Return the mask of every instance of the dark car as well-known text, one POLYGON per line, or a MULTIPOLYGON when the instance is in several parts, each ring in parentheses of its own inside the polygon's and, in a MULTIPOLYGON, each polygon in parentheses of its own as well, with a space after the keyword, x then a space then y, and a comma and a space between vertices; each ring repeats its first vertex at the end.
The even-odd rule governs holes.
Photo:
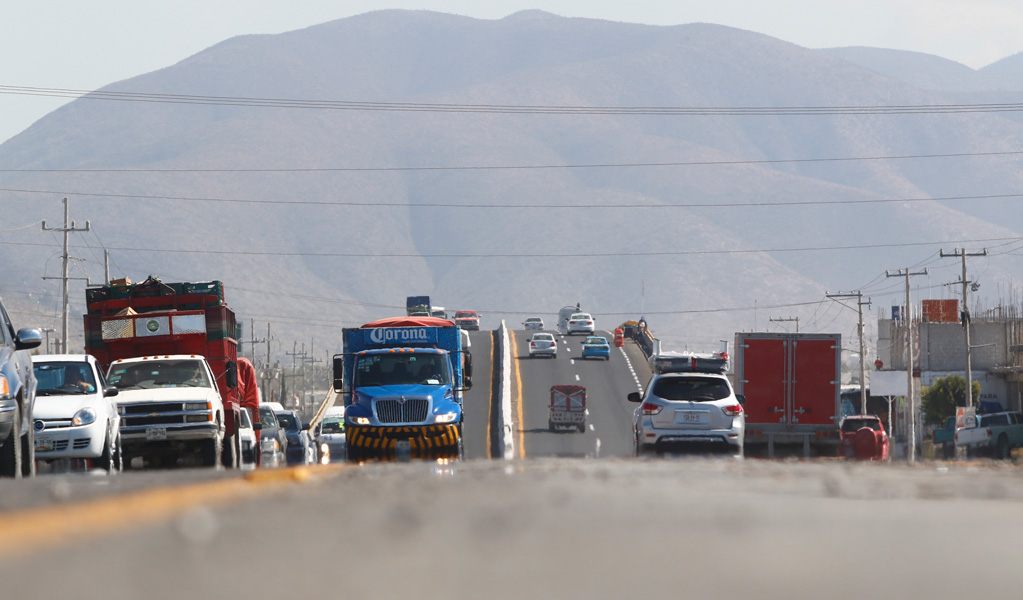
POLYGON ((273 408, 269 406, 260 405, 259 410, 261 426, 260 433, 261 440, 274 439, 278 442, 278 450, 282 455, 286 455, 288 443, 287 434, 283 427, 280 423, 273 408))
POLYGON ((32 476, 35 471, 35 450, 33 418, 36 384, 31 357, 29 350, 40 345, 42 338, 41 330, 28 328, 15 330, 4 305, 0 299, 0 476, 11 477, 32 476))
POLYGON ((286 459, 288 465, 316 464, 318 456, 315 444, 309 432, 309 424, 303 424, 295 411, 275 411, 275 415, 286 433, 287 439, 286 459))

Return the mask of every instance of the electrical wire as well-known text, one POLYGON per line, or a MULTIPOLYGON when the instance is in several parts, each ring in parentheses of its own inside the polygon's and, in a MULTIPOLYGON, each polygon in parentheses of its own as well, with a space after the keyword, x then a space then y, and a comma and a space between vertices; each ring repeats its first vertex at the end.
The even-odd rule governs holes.
POLYGON ((817 106, 707 106, 703 107, 667 106, 599 106, 427 103, 336 100, 308 100, 300 99, 152 93, 136 92, 0 85, 0 94, 128 102, 300 109, 359 111, 462 113, 496 114, 604 115, 689 116, 797 116, 934 114, 1023 112, 1023 103, 875 105, 817 106))

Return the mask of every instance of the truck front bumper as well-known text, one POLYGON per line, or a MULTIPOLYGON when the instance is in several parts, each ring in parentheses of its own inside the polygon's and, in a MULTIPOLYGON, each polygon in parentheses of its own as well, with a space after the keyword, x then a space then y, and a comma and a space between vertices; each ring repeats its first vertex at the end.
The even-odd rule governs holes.
POLYGON ((448 451, 459 448, 461 433, 459 424, 446 424, 442 425, 398 426, 359 426, 347 425, 345 429, 348 450, 366 454, 394 454, 400 442, 407 442, 410 451, 416 456, 426 456, 438 451, 448 451))

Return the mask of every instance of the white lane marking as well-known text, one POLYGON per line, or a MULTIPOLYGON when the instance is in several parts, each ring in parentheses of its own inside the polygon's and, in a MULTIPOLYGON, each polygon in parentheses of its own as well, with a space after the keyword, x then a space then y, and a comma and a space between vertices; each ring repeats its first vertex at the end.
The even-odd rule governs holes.
POLYGON ((576 381, 580 381, 580 377, 577 373, 575 376, 576 381))
POLYGON ((593 424, 589 424, 589 428, 591 431, 595 431, 594 425, 593 424))
POLYGON ((642 386, 628 356, 623 347, 619 347, 620 352, 624 358, 637 386, 637 388, 641 396, 643 395, 644 391, 642 386))
POLYGON ((601 442, 600 438, 597 438, 595 448, 595 458, 599 458, 601 443, 601 442))

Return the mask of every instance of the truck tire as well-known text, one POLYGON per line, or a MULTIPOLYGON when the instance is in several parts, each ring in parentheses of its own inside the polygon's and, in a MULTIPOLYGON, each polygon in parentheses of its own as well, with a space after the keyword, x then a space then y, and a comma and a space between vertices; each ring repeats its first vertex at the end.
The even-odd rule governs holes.
POLYGON ((955 447, 954 443, 947 442, 943 444, 943 455, 946 460, 950 460, 955 458, 955 447))
POLYGON ((32 477, 36 475, 35 450, 35 430, 33 426, 30 426, 26 435, 22 437, 21 442, 22 452, 21 450, 22 460, 22 473, 23 477, 32 477))
POLYGON ((222 438, 218 436, 217 438, 202 440, 200 443, 200 457, 202 466, 215 467, 220 464, 222 453, 222 438))
POLYGON ((999 460, 1007 460, 1010 456, 1010 451, 1006 434, 1001 434, 998 439, 996 450, 996 458, 999 460))
POLYGON ((224 438, 223 449, 221 456, 221 461, 224 467, 228 469, 235 469, 239 468, 241 452, 239 447, 240 441, 240 437, 237 433, 238 429, 234 435, 224 438))
POLYGON ((3 441, 2 446, 0 446, 0 476, 5 477, 9 477, 17 479, 22 477, 22 448, 18 433, 20 426, 20 408, 17 404, 13 413, 13 423, 11 431, 7 439, 3 441))

